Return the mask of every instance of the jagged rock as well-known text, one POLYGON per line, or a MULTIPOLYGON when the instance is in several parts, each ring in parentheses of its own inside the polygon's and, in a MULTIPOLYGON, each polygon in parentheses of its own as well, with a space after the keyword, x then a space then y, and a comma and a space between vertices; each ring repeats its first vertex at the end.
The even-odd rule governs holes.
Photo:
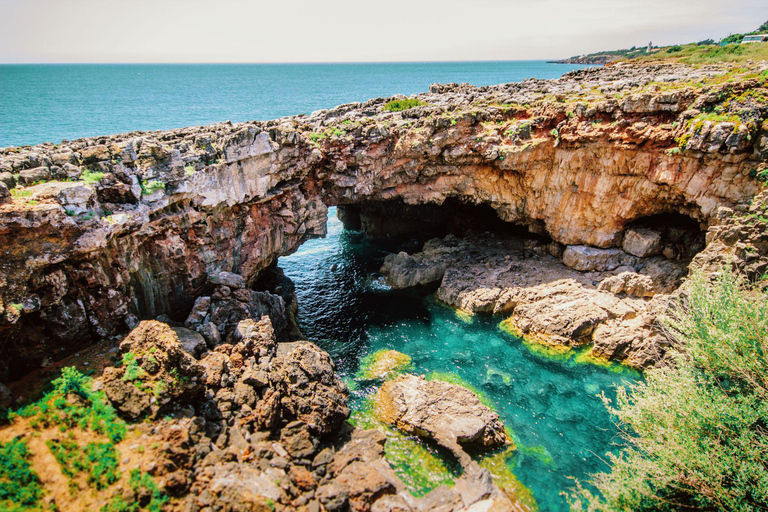
POLYGON ((103 388, 108 398, 122 415, 134 420, 146 415, 155 416, 171 408, 183 406, 191 402, 202 398, 204 391, 203 379, 204 369, 184 348, 175 331, 167 325, 156 321, 142 321, 120 344, 120 350, 123 355, 123 364, 118 368, 110 367, 103 371, 103 388))
POLYGON ((647 228, 634 228, 625 230, 623 245, 624 251, 632 255, 643 258, 656 255, 660 253, 662 248, 661 241, 662 243, 661 233, 647 228))
POLYGON ((192 309, 187 318, 184 324, 189 328, 194 328, 200 325, 205 319, 211 304, 211 298, 206 296, 196 298, 192 309))
POLYGON ((41 182, 49 180, 53 177, 49 167, 42 166, 31 169, 23 170, 19 172, 18 177, 19 182, 28 185, 37 182, 41 182))
POLYGON ((563 254, 563 263, 570 267, 580 271, 604 271, 613 270, 622 265, 633 265, 636 261, 634 257, 629 255, 620 249, 603 249, 581 245, 576 246, 567 246, 563 254))
POLYGON ((269 379, 281 395, 279 399, 282 421, 286 423, 292 421, 299 420, 305 423, 313 434, 323 436, 335 431, 347 418, 350 412, 348 405, 348 390, 335 373, 335 367, 329 355, 311 342, 298 342, 296 343, 283 343, 273 364, 269 379))
MULTIPOLYGON (((50 359, 76 350, 99 338, 123 335, 136 318, 188 315, 195 297, 209 294, 208 276, 226 268, 251 283, 280 256, 294 252, 305 240, 325 234, 326 203, 359 208, 360 225, 367 230, 445 226, 444 204, 481 204, 501 220, 526 227, 564 246, 618 247, 628 222, 641 222, 646 217, 676 212, 695 218, 705 228, 715 222, 717 209, 744 203, 761 188, 754 171, 763 164, 765 130, 761 125, 753 137, 742 124, 715 126, 696 117, 718 105, 730 114, 742 105, 725 105, 713 80, 724 70, 717 66, 695 68, 678 64, 649 67, 630 64, 569 73, 556 80, 485 86, 440 86, 418 97, 428 105, 400 112, 386 111, 386 97, 275 121, 218 124, 160 132, 123 134, 29 147, 0 149, 0 172, 7 187, 15 181, 78 176, 84 166, 104 174, 87 213, 68 215, 51 182, 26 189, 31 194, 0 205, 0 247, 4 247, 0 299, 6 304, 21 303, 49 273, 60 270, 66 275, 67 293, 45 297, 38 312, 0 317, 0 348, 11 372, 1 377, 16 377, 50 359), (376 203, 393 215, 365 219, 365 205, 376 203), (648 91, 649 82, 679 84, 675 91, 648 91), (507 137, 510 127, 521 128, 530 119, 530 141, 526 129, 507 137), (685 135, 689 135, 688 150, 672 152, 685 135), (618 122, 591 122, 611 114, 618 122), (343 123, 358 119, 366 120, 352 128, 343 123), (430 214, 412 215, 429 204, 430 214), (500 109, 499 103, 519 105, 513 109, 500 109), (699 81, 707 86, 700 88, 687 85, 699 81)), ((662 250, 672 258, 688 259, 696 252, 690 243, 666 241, 662 250)), ((470 307, 494 309, 503 290, 490 289, 470 307)), ((439 282, 439 266, 417 271, 415 281, 439 282)), ((260 316, 264 311, 216 324, 225 340, 238 320, 260 316)), ((735 79, 747 91, 756 87, 751 81, 735 79)), ((283 332, 276 316, 272 319, 279 338, 283 332)), ((750 273, 761 265, 752 259, 750 273)), ((761 65, 748 64, 750 74, 761 65)))
POLYGON ((474 393, 464 387, 439 381, 430 381, 407 373, 383 384, 377 396, 376 414, 382 421, 394 425, 405 432, 431 438, 455 453, 465 467, 468 463, 468 456, 459 447, 458 454, 456 444, 483 449, 492 449, 509 443, 509 439, 497 414, 484 405, 474 393))

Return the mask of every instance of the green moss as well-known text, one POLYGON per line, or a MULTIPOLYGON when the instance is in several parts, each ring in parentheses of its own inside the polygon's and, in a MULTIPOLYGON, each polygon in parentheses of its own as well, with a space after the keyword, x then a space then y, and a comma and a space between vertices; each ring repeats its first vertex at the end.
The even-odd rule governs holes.
POLYGON ((19 512, 32 509, 37 506, 43 495, 43 489, 39 479, 29 463, 30 453, 26 443, 20 439, 15 439, 6 443, 0 443, 0 510, 11 512, 19 512))
POLYGON ((428 103, 423 102, 416 98, 408 98, 401 100, 392 100, 385 104, 384 109, 393 112, 397 112, 402 111, 419 106, 423 106, 428 103))
POLYGON ((189 164, 184 167, 186 176, 191 176, 195 174, 196 170, 195 166, 191 164, 189 164))
POLYGON ((125 369, 122 380, 128 382, 132 382, 139 381, 147 375, 146 371, 138 364, 136 356, 132 352, 128 352, 122 356, 122 365, 125 369))
POLYGON ((358 371, 356 378, 362 380, 386 379, 409 370, 412 366, 411 357, 398 351, 384 349, 375 352, 365 357, 361 360, 359 373, 358 371))
POLYGON ((489 471, 492 478, 502 492, 509 497, 513 504, 523 504, 523 509, 534 511, 538 508, 535 500, 530 490, 520 482, 510 467, 512 461, 511 457, 513 449, 508 448, 498 451, 497 453, 487 455, 480 459, 479 465, 489 471))
POLYGON ((105 176, 105 173, 101 172, 95 172, 87 169, 83 171, 80 177, 81 180, 89 184, 99 183, 105 176))
POLYGON ((385 457, 392 468, 405 484, 409 492, 413 495, 419 497, 442 485, 452 486, 460 473, 460 469, 449 455, 442 453, 440 449, 425 442, 417 437, 407 435, 390 426, 376 419, 374 399, 370 398, 361 407, 357 408, 350 418, 350 423, 360 428, 367 429, 377 429, 385 433, 387 440, 385 446, 385 457))
POLYGON ((48 440, 46 444, 62 469, 62 473, 71 479, 76 477, 81 473, 87 473, 87 482, 97 489, 102 490, 118 480, 120 476, 118 469, 118 455, 113 443, 98 443, 92 442, 86 445, 84 449, 72 440, 48 440))
POLYGON ((29 197, 32 195, 32 191, 17 186, 9 191, 12 197, 17 198, 22 198, 29 197))

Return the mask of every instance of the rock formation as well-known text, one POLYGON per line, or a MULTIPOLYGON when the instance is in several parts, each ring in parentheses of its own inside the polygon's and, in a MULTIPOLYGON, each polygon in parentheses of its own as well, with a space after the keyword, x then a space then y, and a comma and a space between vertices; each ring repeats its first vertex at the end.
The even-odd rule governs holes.
POLYGON ((361 205, 397 200, 410 204, 440 204, 449 199, 492 207, 500 218, 570 246, 621 247, 629 224, 660 213, 679 212, 708 227, 721 207, 735 208, 757 192, 756 169, 768 153, 768 134, 761 125, 762 110, 745 92, 761 86, 758 65, 746 72, 721 65, 694 69, 679 65, 617 66, 571 73, 556 81, 535 80, 489 87, 438 85, 418 97, 425 105, 400 112, 389 112, 384 98, 275 121, 217 125, 151 133, 137 133, 0 150, 0 181, 14 192, 0 207, 0 349, 4 355, 0 378, 12 377, 104 337, 122 334, 142 320, 164 314, 181 323, 188 315, 196 297, 212 294, 210 276, 233 271, 250 286, 277 257, 295 250, 304 240, 324 234, 326 205, 361 205), (744 121, 715 122, 700 114, 723 105, 723 98, 731 98, 725 107, 744 121))

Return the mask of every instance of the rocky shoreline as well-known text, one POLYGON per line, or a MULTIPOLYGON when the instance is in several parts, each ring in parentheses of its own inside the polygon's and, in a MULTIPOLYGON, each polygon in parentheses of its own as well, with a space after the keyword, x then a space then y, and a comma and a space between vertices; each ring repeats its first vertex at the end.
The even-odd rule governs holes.
MULTIPOLYGON (((487 87, 435 84, 408 109, 393 108, 389 97, 269 122, 229 123, 163 132, 135 133, 0 150, 0 354, 0 382, 12 380, 98 342, 111 341, 120 351, 92 384, 141 441, 117 448, 128 456, 121 474, 137 469, 156 478, 174 510, 526 510, 528 505, 467 455, 465 443, 488 450, 509 444, 497 416, 464 387, 392 373, 380 388, 378 420, 439 443, 464 467, 454 487, 441 487, 418 499, 410 494, 384 458, 385 437, 380 431, 349 427, 348 393, 327 353, 302 338, 294 319, 296 297, 276 266, 277 257, 293 252, 307 239, 324 236, 328 205, 338 205, 344 225, 381 238, 418 235, 432 239, 417 251, 389 255, 381 271, 394 288, 432 287, 441 301, 472 314, 503 314, 507 328, 533 342, 557 348, 592 344, 592 354, 643 368, 660 364, 669 345, 662 319, 670 301, 685 292, 684 277, 694 267, 716 274, 728 262, 756 280, 768 272, 768 196, 761 190, 768 178, 768 110, 763 99, 766 66, 617 66, 573 72, 553 81, 537 80, 487 87)), ((91 507, 119 498, 149 500, 124 479, 96 498, 91 507)), ((16 418, 3 432, 27 439, 39 430, 31 420, 16 418)), ((57 407, 96 395, 63 392, 57 407)), ((1 406, 11 406, 14 398, 0 385, 1 406)), ((54 493, 56 504, 70 499, 54 493)))

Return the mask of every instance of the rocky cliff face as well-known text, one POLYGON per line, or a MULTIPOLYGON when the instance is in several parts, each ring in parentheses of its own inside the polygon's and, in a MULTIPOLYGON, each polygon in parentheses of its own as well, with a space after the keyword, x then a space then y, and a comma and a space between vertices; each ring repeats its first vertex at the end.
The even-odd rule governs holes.
MULTIPOLYGON (((180 321, 186 319, 197 297, 210 294, 221 271, 238 273, 249 286, 280 256, 294 250, 306 239, 324 234, 326 205, 364 205, 395 200, 411 205, 441 204, 448 199, 491 207, 501 219, 552 239, 557 257, 564 251, 580 262, 592 248, 623 248, 618 260, 650 247, 642 240, 627 240, 626 229, 656 215, 673 212, 688 216, 706 230, 718 217, 719 208, 739 208, 758 191, 768 152, 768 132, 763 69, 756 65, 745 70, 720 66, 695 69, 672 65, 648 67, 617 66, 571 73, 555 81, 534 80, 490 87, 436 85, 418 97, 420 105, 398 112, 383 98, 275 121, 216 125, 163 132, 137 133, 0 150, 0 365, 0 379, 7 379, 96 340, 126 332, 141 320, 163 314, 180 321)), ((682 251, 659 243, 673 261, 682 251)))

